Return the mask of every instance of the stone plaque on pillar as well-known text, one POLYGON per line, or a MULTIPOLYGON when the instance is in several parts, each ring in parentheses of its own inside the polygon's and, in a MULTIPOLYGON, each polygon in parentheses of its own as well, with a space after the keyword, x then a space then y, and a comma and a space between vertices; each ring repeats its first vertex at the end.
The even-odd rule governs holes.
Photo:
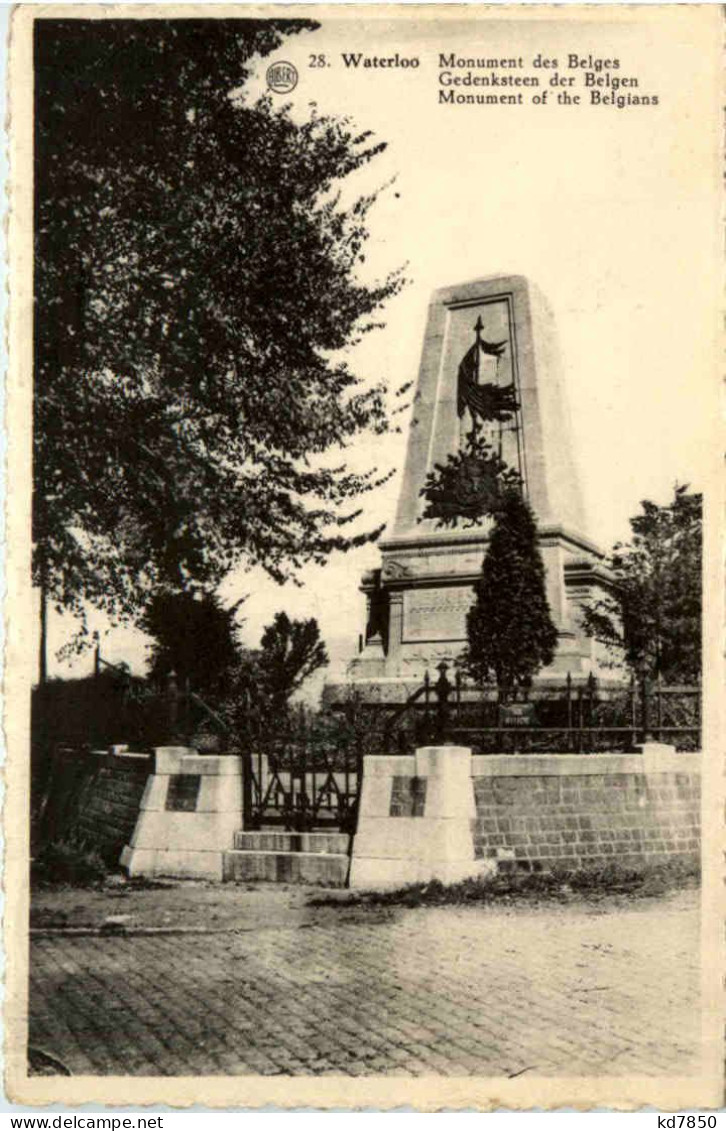
POLYGON ((166 810, 178 812, 196 812, 201 784, 201 775, 180 774, 169 776, 165 806, 166 810))

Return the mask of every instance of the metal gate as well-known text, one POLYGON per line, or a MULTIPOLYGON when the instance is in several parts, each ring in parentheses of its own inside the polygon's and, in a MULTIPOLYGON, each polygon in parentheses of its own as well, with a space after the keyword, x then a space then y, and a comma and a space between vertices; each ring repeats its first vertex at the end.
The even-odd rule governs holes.
POLYGON ((244 754, 244 829, 258 829, 264 827, 279 827, 289 831, 323 830, 354 832, 357 816, 359 791, 362 778, 362 759, 360 750, 352 746, 340 745, 330 749, 309 745, 304 736, 275 740, 244 754))

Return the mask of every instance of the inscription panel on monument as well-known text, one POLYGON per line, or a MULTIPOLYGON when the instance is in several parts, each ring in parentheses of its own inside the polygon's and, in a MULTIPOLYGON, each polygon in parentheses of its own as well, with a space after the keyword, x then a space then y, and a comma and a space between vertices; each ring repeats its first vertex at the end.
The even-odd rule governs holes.
POLYGON ((402 643, 452 641, 462 641, 466 639, 466 615, 473 601, 473 586, 452 586, 444 588, 408 590, 404 593, 402 643))

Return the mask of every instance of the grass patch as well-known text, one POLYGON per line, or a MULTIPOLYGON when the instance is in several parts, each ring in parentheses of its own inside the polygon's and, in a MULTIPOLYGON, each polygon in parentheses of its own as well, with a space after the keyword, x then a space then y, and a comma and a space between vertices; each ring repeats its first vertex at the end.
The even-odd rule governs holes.
POLYGON ((155 891, 175 889, 180 886, 180 881, 173 879, 158 879, 141 876, 133 876, 135 877, 124 878, 120 884, 117 880, 113 885, 114 890, 135 891, 155 891))
POLYGON ((575 870, 556 868, 550 871, 528 872, 509 871, 469 879, 453 884, 445 884, 436 880, 389 891, 352 893, 344 900, 319 897, 310 900, 311 906, 392 906, 411 907, 509 903, 515 901, 551 901, 565 903, 584 898, 594 900, 616 895, 626 895, 634 897, 654 897, 677 889, 697 886, 700 879, 700 864, 678 861, 671 861, 661 864, 644 866, 640 869, 627 868, 615 863, 599 868, 575 870))
POLYGON ((84 887, 97 886, 104 881, 108 870, 106 863, 100 853, 82 842, 71 839, 61 839, 46 843, 32 862, 32 881, 34 885, 71 885, 75 887, 84 887))

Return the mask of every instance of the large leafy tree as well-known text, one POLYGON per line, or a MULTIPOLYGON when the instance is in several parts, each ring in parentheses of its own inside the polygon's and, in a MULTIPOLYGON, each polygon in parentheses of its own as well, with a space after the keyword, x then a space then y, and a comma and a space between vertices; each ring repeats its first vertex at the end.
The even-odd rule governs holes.
POLYGON ((668 682, 697 681, 701 671, 701 623, 702 497, 682 485, 676 487, 672 501, 664 506, 646 500, 641 502, 641 513, 630 519, 632 539, 615 547, 610 563, 617 582, 615 596, 597 602, 584 611, 584 624, 587 632, 605 645, 615 665, 624 665, 640 677, 659 677, 668 682))
POLYGON ((307 20, 49 20, 36 21, 36 236, 34 580, 57 606, 82 615, 88 603, 117 618, 137 619, 152 591, 196 585, 211 590, 238 561, 260 565, 281 581, 303 563, 376 537, 376 531, 354 527, 358 497, 381 481, 377 470, 352 471, 343 450, 364 431, 384 432, 389 425, 383 385, 357 377, 341 354, 374 326, 382 305, 402 284, 397 273, 373 284, 360 279, 372 193, 343 204, 338 186, 384 149, 348 122, 312 113, 302 125, 265 97, 251 103, 243 95, 252 56, 270 54, 287 35, 315 27, 307 20))
POLYGON ((545 570, 538 544, 536 523, 532 511, 519 489, 510 487, 502 492, 495 514, 495 521, 483 563, 481 575, 475 585, 475 601, 467 617, 467 646, 463 658, 465 669, 479 683, 495 681, 503 699, 509 698, 520 689, 528 689, 534 674, 553 660, 557 642, 557 631, 551 619, 545 586, 545 570))

